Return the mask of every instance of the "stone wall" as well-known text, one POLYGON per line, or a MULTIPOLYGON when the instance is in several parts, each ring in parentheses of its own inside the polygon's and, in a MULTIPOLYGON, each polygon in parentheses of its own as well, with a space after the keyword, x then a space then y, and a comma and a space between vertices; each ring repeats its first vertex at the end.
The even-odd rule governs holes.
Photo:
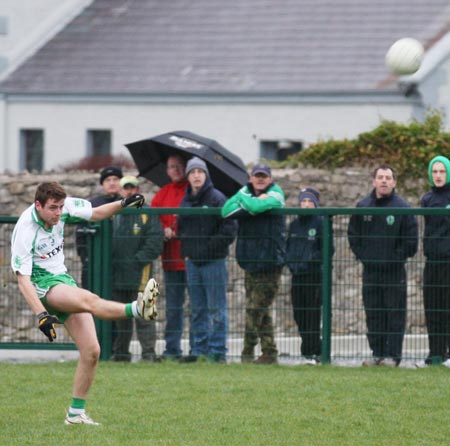
MULTIPOLYGON (((343 168, 330 171, 321 169, 309 168, 289 169, 273 169, 273 176, 285 191, 287 200, 287 207, 297 207, 298 192, 301 187, 311 186, 316 188, 321 194, 321 206, 326 207, 353 207, 357 201, 366 195, 371 189, 371 169, 365 168, 343 168)), ((69 195, 81 197, 90 197, 100 194, 102 189, 99 183, 99 174, 80 170, 79 172, 61 173, 50 172, 41 174, 30 174, 26 172, 19 174, 0 173, 0 215, 18 215, 33 201, 36 186, 43 181, 58 181, 65 187, 69 195)), ((150 199, 158 188, 145 179, 141 178, 141 190, 150 199)), ((420 198, 418 195, 404 196, 400 187, 399 193, 407 199, 413 207, 417 206, 420 198)), ((415 184, 418 190, 422 190, 426 185, 423 179, 409 181, 415 184)), ((124 174, 136 175, 136 172, 130 171, 124 174)))
MULTIPOLYGON (((321 194, 321 206, 326 207, 353 207, 357 201, 367 194, 371 188, 370 170, 365 168, 337 169, 333 172, 319 169, 281 169, 273 171, 274 177, 286 193, 287 207, 298 207, 297 200, 299 189, 306 186, 314 186, 321 194)), ((333 267, 333 334, 360 334, 366 331, 361 299, 361 266, 357 263, 349 249, 346 237, 348 221, 347 215, 334 218, 333 225, 336 250, 333 267)), ((0 216, 17 216, 33 201, 36 185, 43 181, 57 181, 64 185, 69 195, 83 197, 92 197, 101 193, 101 188, 98 181, 98 174, 87 172, 53 173, 53 172, 36 175, 25 173, 13 175, 7 173, 0 175, 0 216)), ((35 321, 24 300, 19 297, 17 287, 9 266, 9 242, 12 225, 0 225, 0 275, 2 290, 0 301, 0 342, 36 339, 35 321), (15 311, 14 318, 10 318, 11 311, 15 311)), ((409 293, 408 332, 422 333, 424 322, 422 307, 421 285, 422 257, 420 252, 408 266, 408 281, 409 293)), ((244 304, 245 300, 243 274, 234 262, 230 262, 229 306, 234 309, 230 313, 230 334, 242 335, 244 323, 244 304)), ((295 334, 295 326, 292 318, 289 292, 290 286, 290 275, 287 270, 283 274, 279 295, 273 309, 275 323, 279 335, 295 334)), ((69 229, 65 251, 67 265, 71 273, 81 270, 69 229)), ((158 188, 142 178, 141 189, 150 201, 158 188)), ((163 332, 164 318, 164 298, 159 304, 158 331, 160 338, 163 332)), ((418 205, 419 196, 405 196, 414 208, 418 205)), ((155 273, 161 281, 160 262, 155 262, 155 273)), ((423 182, 417 186, 424 188, 423 182)), ((131 171, 126 174, 137 174, 131 171)))

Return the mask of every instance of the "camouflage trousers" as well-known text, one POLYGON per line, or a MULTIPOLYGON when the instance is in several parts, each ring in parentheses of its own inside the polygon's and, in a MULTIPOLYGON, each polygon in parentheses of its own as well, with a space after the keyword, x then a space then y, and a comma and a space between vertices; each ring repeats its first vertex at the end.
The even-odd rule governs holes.
POLYGON ((260 340, 263 354, 274 355, 278 354, 274 338, 274 333, 272 319, 270 312, 270 306, 274 301, 278 291, 281 272, 277 270, 276 272, 245 273, 246 305, 245 333, 243 355, 252 355, 254 348, 260 340))

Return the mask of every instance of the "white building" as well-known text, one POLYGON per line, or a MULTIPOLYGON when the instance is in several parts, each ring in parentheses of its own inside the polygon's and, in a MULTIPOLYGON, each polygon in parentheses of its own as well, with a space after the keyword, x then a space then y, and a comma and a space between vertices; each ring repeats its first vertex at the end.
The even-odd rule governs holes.
MULTIPOLYGON (((94 154, 128 154, 124 144, 173 130, 187 130, 217 140, 248 163, 262 157, 272 159, 283 158, 287 150, 299 150, 320 139, 351 138, 378 125, 384 119, 406 122, 413 118, 420 119, 429 106, 446 110, 450 93, 448 72, 450 1, 432 0, 425 3, 421 0, 380 1, 358 0, 185 0, 157 1, 96 0, 87 4, 79 14, 9 74, 0 87, 0 170, 49 169, 94 154), (388 73, 383 58, 391 43, 403 36, 415 37, 426 46, 427 54, 421 69, 412 77, 399 80, 388 73)), ((46 4, 73 3, 73 12, 82 2, 41 1, 46 4)))

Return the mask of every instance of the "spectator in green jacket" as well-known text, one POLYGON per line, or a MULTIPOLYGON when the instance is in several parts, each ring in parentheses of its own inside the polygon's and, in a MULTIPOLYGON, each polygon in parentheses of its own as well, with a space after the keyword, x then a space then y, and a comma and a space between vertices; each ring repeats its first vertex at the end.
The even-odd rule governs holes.
POLYGON ((274 332, 270 308, 277 295, 285 253, 285 220, 283 216, 267 213, 272 209, 285 207, 285 198, 284 193, 280 186, 274 183, 270 167, 263 163, 258 163, 252 169, 249 183, 238 191, 235 195, 226 201, 222 209, 222 217, 227 218, 237 218, 239 226, 236 248, 236 257, 239 265, 245 272, 246 306, 246 317, 244 341, 244 345, 241 358, 243 362, 254 362, 258 364, 272 364, 277 362, 278 351, 274 338, 274 332), (262 354, 258 359, 254 360, 254 348, 260 341, 262 354))
MULTIPOLYGON (((131 296, 135 296, 138 291, 142 291, 152 272, 152 261, 158 258, 162 250, 163 238, 163 232, 157 215, 137 214, 118 214, 113 220, 113 286, 112 296, 115 301, 127 303, 131 296)), ((130 362, 132 357, 129 348, 133 330, 133 320, 127 319, 116 321, 116 336, 114 340, 112 360, 130 362)), ((155 352, 156 334, 155 321, 136 320, 136 328, 137 336, 142 348, 142 360, 149 361, 160 361, 155 352)), ((120 194, 124 199, 140 192, 139 181, 135 176, 124 176, 120 182, 120 194)))

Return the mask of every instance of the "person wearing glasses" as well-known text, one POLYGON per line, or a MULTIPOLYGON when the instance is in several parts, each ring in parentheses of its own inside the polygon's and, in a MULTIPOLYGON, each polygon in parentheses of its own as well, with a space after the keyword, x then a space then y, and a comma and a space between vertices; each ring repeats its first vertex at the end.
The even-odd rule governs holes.
MULTIPOLYGON (((181 255, 181 243, 177 236, 177 216, 173 214, 160 214, 160 220, 164 235, 163 250, 161 256, 164 275, 164 284, 166 304, 165 349, 163 353, 163 359, 180 359, 182 355, 181 342, 184 326, 184 310, 185 296, 187 287, 185 265, 181 255)), ((171 181, 157 192, 151 202, 151 207, 170 208, 178 208, 185 194, 188 182, 185 175, 186 161, 182 156, 175 155, 168 158, 166 164, 166 171, 171 181)))

